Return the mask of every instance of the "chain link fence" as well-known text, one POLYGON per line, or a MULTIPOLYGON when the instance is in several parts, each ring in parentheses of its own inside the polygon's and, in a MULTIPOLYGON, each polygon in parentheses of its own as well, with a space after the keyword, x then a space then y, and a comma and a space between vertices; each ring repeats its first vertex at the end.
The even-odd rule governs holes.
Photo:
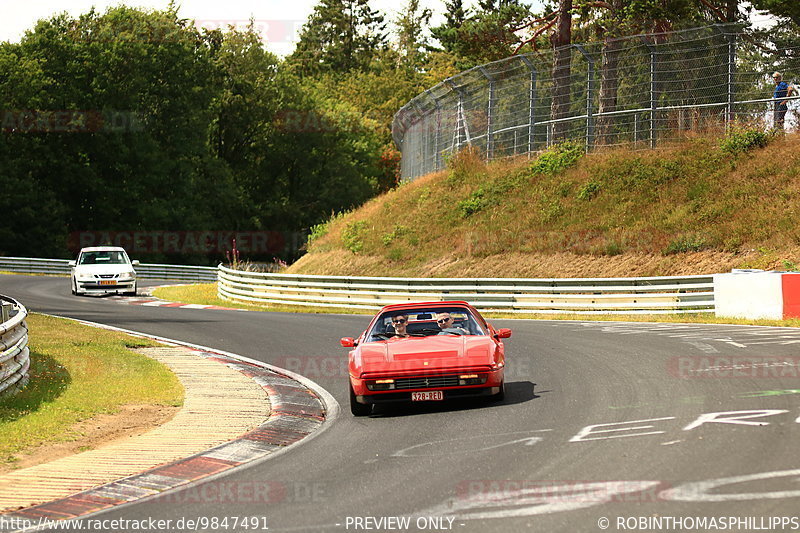
MULTIPOLYGON (((583 144, 587 151, 601 147, 633 144, 634 148, 652 148, 682 132, 721 129, 734 120, 773 128, 776 102, 770 75, 780 61, 800 55, 800 46, 772 50, 734 25, 717 25, 669 33, 642 35, 510 57, 462 72, 415 97, 395 114, 392 131, 394 139, 402 154, 401 175, 405 181, 444 168, 450 155, 469 145, 489 159, 534 153, 567 139, 583 144)), ((795 96, 789 105, 786 128, 796 127, 795 96)), ((793 81, 789 72, 783 79, 793 81)))

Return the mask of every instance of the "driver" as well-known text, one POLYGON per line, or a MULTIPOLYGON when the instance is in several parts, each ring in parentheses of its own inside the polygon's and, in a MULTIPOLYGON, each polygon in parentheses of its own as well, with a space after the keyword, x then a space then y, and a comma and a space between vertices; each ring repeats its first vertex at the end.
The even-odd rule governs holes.
POLYGON ((396 336, 405 337, 410 336, 406 329, 408 321, 408 315, 404 314, 394 315, 391 319, 394 328, 396 336))
POLYGON ((449 312, 436 313, 436 322, 442 331, 437 334, 440 335, 453 334, 464 335, 468 335, 469 333, 466 329, 456 326, 452 317, 449 312))

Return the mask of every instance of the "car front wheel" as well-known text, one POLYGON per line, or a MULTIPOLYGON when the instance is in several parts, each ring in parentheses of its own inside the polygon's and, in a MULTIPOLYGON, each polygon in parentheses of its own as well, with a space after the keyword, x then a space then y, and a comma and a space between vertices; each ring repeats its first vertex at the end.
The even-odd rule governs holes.
POLYGON ((362 404, 357 402, 355 394, 351 385, 350 390, 350 408, 353 415, 357 417, 362 416, 366 416, 370 415, 372 410, 372 406, 368 404, 362 404))
POLYGON ((71 281, 71 294, 73 295, 77 295, 76 282, 75 278, 73 277, 71 281))

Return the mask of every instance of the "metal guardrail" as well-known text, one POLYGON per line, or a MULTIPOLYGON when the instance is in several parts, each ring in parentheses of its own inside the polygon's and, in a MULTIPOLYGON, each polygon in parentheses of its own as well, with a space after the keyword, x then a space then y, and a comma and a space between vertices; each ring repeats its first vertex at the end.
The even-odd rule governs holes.
MULTIPOLYGON (((212 282, 217 280, 217 269, 213 267, 157 264, 140 264, 134 267, 138 277, 145 279, 160 279, 180 281, 203 282, 212 282)), ((70 275, 69 260, 9 257, 0 257, 0 271, 33 274, 70 275)))
POLYGON ((713 276, 620 278, 538 279, 503 278, 407 278, 298 275, 236 271, 219 264, 218 293, 222 299, 257 304, 283 304, 303 306, 377 309, 388 304, 419 301, 467 300, 478 309, 507 313, 656 314, 714 312, 713 276))
POLYGON ((0 303, 2 307, 0 329, 0 397, 13 395, 20 390, 28 383, 30 362, 28 343, 28 332, 26 323, 27 311, 24 306, 12 298, 0 295, 0 303))

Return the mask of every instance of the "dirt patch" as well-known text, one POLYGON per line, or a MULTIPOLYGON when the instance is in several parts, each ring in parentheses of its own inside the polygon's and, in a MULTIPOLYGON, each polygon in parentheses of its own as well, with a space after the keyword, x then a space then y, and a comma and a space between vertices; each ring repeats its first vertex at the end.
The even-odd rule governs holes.
POLYGON ((68 430, 67 435, 74 437, 72 440, 47 444, 29 449, 16 456, 16 460, 10 464, 0 464, 0 474, 37 465, 99 447, 118 440, 142 434, 169 421, 181 408, 149 405, 127 405, 121 407, 119 412, 114 414, 102 414, 74 425, 68 430))

